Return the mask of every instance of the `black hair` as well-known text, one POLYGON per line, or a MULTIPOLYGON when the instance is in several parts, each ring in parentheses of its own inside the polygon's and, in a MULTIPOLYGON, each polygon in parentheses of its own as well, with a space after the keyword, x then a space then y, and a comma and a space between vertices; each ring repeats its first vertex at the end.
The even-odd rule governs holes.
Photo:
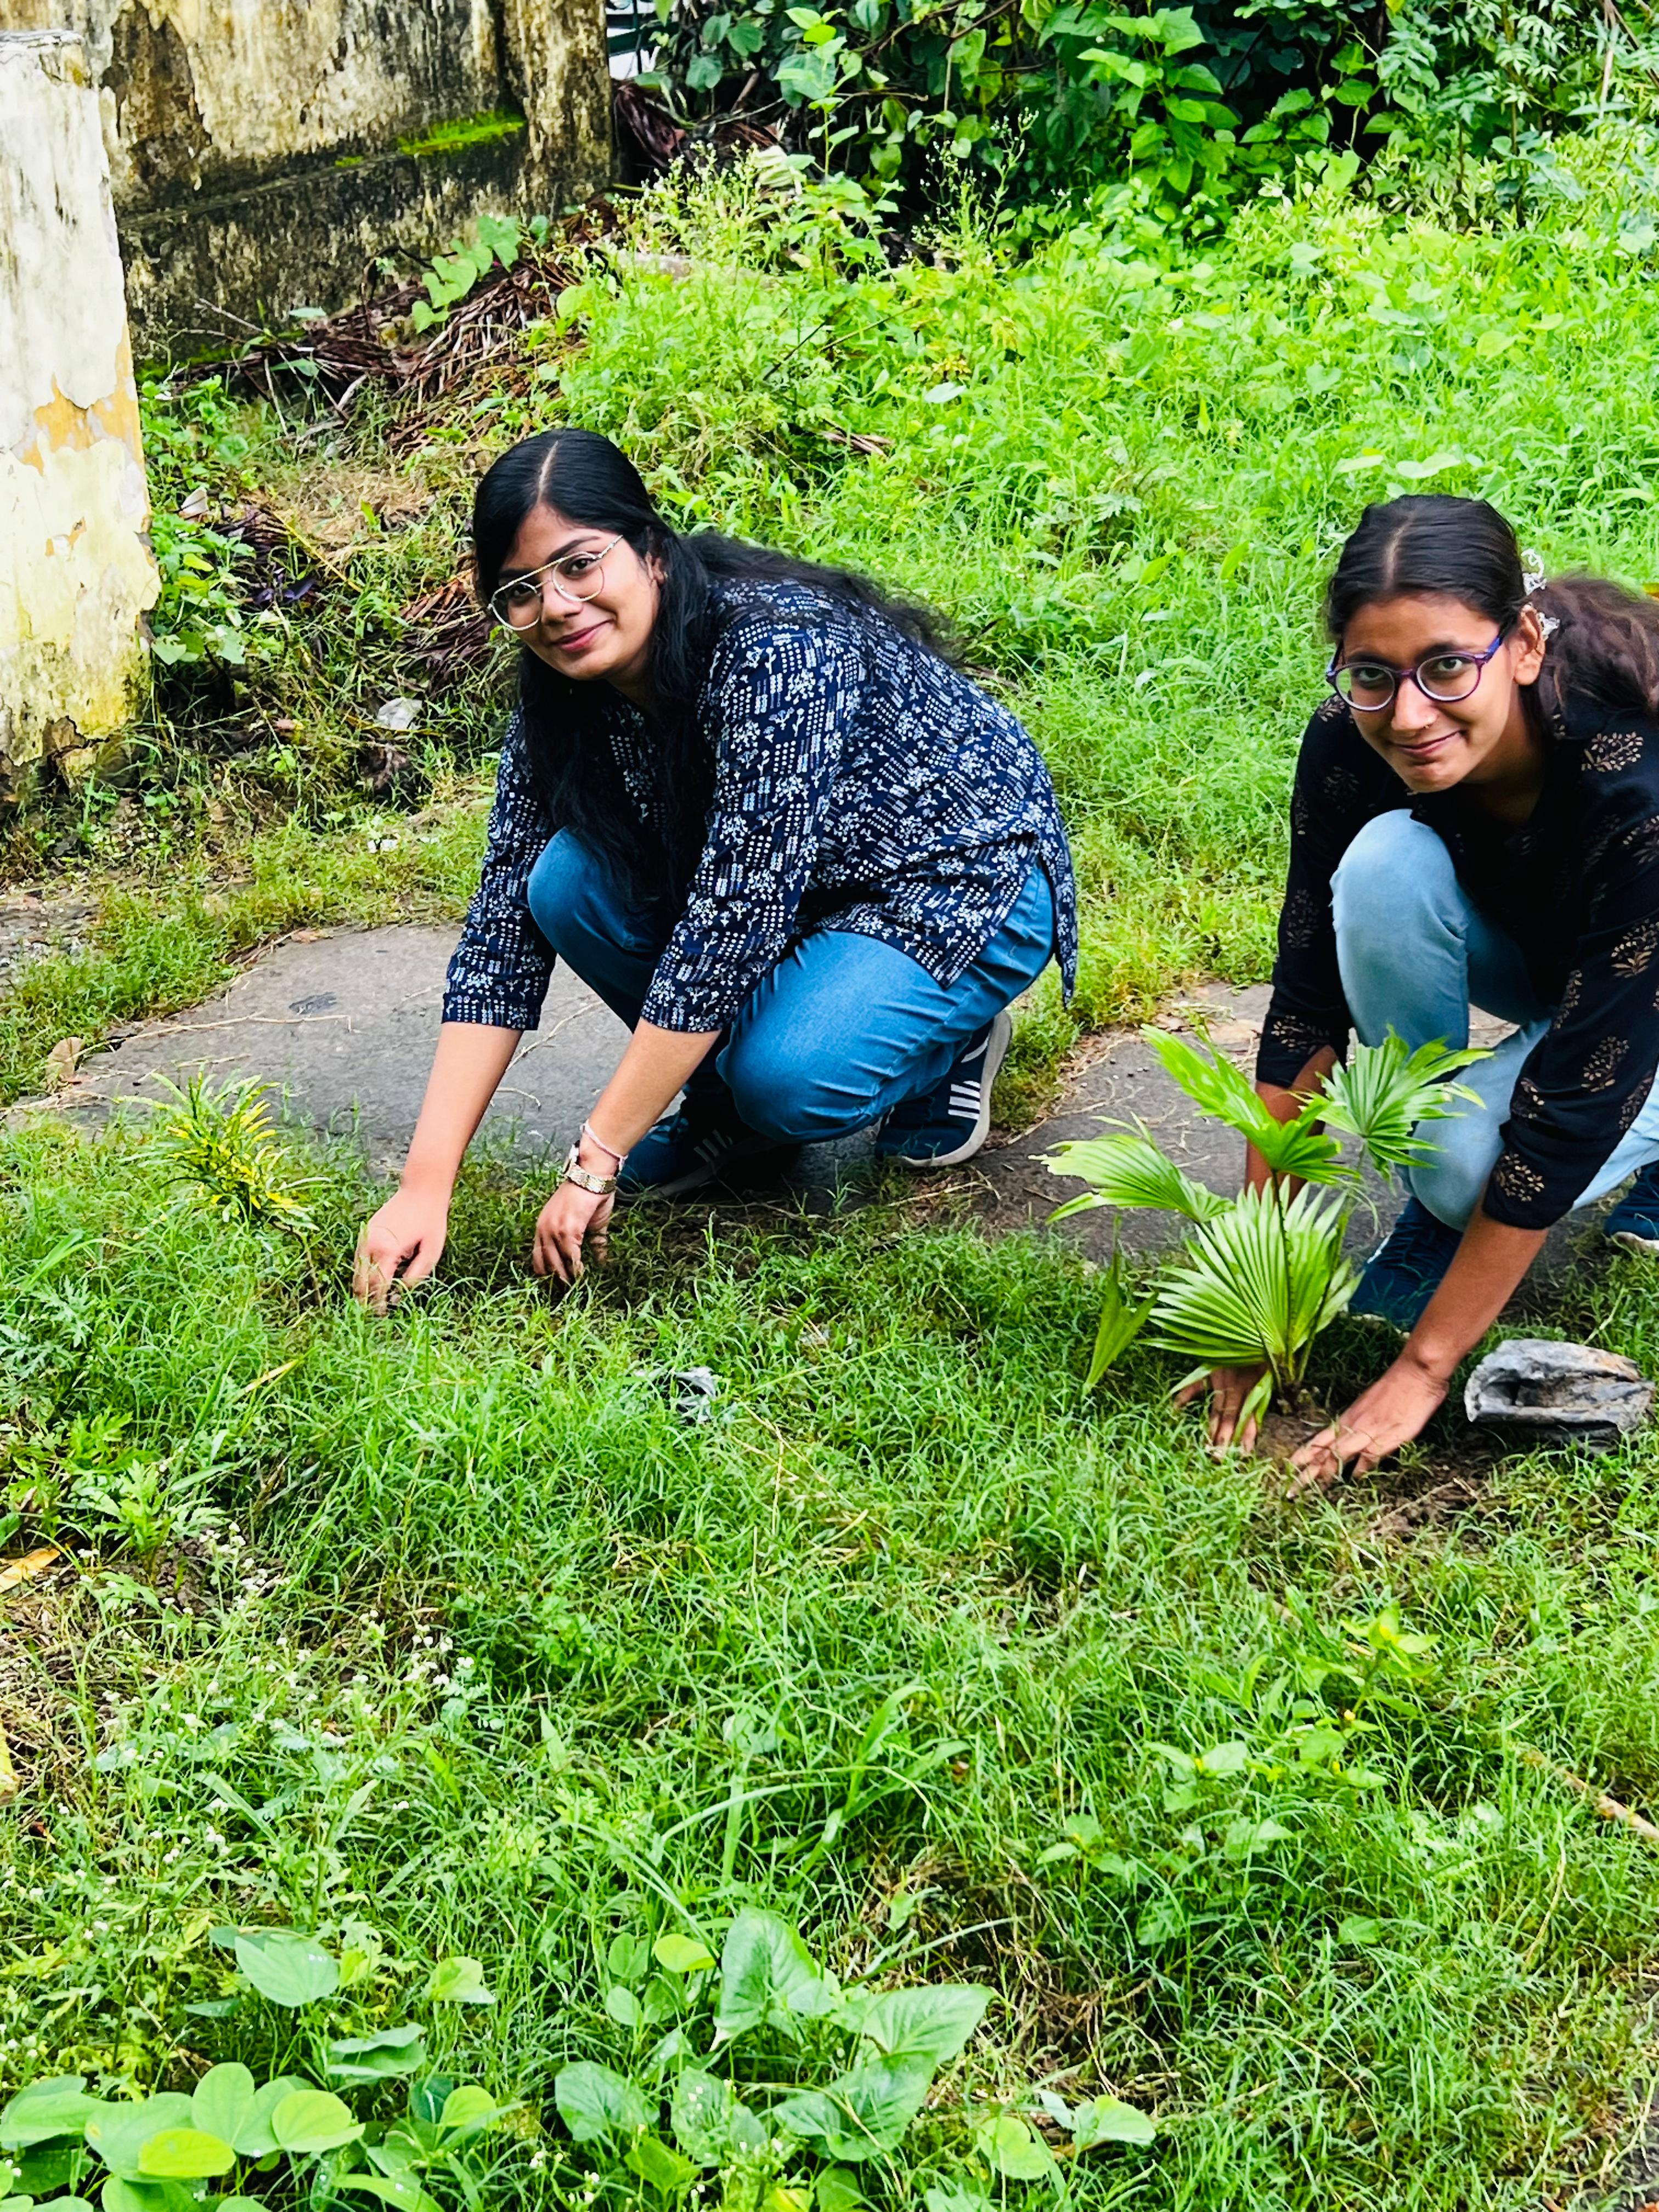
POLYGON ((944 658, 951 653, 948 632, 930 610, 884 593, 867 578, 708 532, 678 533, 662 518, 635 465, 613 442, 592 431, 572 428, 538 433, 513 447, 490 466, 475 494, 472 535, 479 597, 487 605, 524 520, 537 507, 550 507, 578 525, 620 536, 660 574, 659 595, 650 643, 664 846, 653 848, 627 796, 602 724, 604 685, 562 677, 525 647, 520 656, 520 704, 532 768, 550 817, 600 854, 634 896, 647 903, 683 896, 702 848, 714 775, 714 758, 695 725, 695 705, 723 619, 713 587, 717 580, 746 579, 802 583, 865 617, 885 621, 944 658))
POLYGON ((1511 524, 1486 501, 1443 495, 1411 495, 1368 507, 1344 546, 1326 593, 1325 615, 1328 632, 1340 648, 1348 623, 1362 608, 1399 596, 1443 595, 1471 605, 1507 635, 1528 604, 1544 618, 1553 618, 1540 684, 1540 709, 1547 718, 1573 696, 1638 713, 1659 713, 1659 603, 1604 578, 1574 574, 1528 591, 1521 548, 1511 524))

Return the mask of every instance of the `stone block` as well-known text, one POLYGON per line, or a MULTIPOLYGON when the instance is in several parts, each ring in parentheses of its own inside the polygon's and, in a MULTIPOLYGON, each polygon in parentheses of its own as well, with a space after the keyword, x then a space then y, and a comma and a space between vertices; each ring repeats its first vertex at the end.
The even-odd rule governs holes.
POLYGON ((1632 1360, 1593 1346, 1550 1340, 1519 1339, 1504 1341, 1474 1369, 1465 1388, 1465 1409, 1471 1422, 1496 1430, 1522 1448, 1574 1446, 1593 1451, 1608 1450, 1649 1418, 1655 1389, 1632 1360))
POLYGON ((123 283, 96 94, 79 40, 63 33, 0 34, 0 800, 17 801, 44 766, 73 778, 113 749, 141 696, 147 673, 143 617, 158 596, 159 579, 147 537, 149 511, 123 283))

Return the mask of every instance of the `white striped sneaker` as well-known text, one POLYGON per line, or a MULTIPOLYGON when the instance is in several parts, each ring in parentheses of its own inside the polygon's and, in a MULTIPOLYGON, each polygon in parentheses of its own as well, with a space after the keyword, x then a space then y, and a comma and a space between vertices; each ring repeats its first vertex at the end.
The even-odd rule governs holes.
POLYGON ((885 1118, 876 1146, 878 1155, 920 1169, 951 1166, 969 1159, 982 1147, 989 1131, 993 1086, 1012 1041, 1012 1021, 1006 1009, 966 1043, 953 1066, 930 1092, 892 1109, 885 1118))

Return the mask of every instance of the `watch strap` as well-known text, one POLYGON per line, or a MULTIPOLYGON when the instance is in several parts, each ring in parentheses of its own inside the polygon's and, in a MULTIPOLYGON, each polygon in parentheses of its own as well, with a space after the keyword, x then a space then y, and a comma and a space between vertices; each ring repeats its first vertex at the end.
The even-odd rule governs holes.
POLYGON ((581 1164, 578 1157, 578 1146, 573 1144, 565 1159, 563 1171, 564 1178, 592 1194, 608 1196, 616 1191, 617 1179, 616 1176, 604 1176, 597 1175, 581 1164))

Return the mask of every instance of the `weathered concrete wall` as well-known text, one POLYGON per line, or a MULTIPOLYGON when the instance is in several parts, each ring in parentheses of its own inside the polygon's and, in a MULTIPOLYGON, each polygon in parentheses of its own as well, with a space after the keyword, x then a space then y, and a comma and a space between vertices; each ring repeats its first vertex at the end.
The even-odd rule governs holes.
POLYGON ((79 41, 59 34, 0 37, 0 799, 16 799, 43 763, 71 775, 90 765, 127 722, 145 679, 143 617, 157 598, 158 579, 145 534, 149 516, 123 282, 95 90, 79 41))
POLYGON ((143 351, 224 343, 244 323, 284 318, 295 305, 342 305, 380 253, 433 251, 471 216, 550 210, 604 182, 609 169, 609 93, 602 0, 0 0, 0 30, 62 26, 81 34, 97 82, 116 206, 127 257, 131 313, 143 351))

